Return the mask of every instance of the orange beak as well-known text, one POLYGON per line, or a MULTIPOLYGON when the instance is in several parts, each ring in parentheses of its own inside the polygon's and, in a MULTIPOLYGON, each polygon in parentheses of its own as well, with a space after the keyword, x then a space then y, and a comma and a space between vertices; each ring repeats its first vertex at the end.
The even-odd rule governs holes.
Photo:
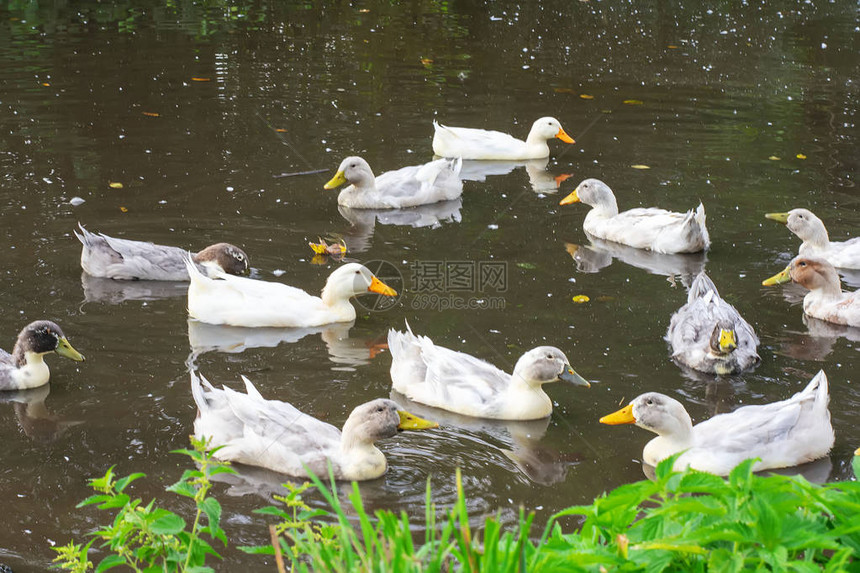
POLYGON ((569 144, 571 144, 575 143, 575 140, 568 135, 561 127, 555 137, 569 144))
POLYGON ((393 289, 382 282, 377 277, 373 276, 372 279, 371 284, 368 288, 368 292, 373 292, 385 296, 397 296, 397 292, 393 289))
POLYGON ((633 414, 633 405, 632 403, 613 413, 600 418, 599 422, 604 424, 611 425, 629 424, 637 422, 633 414))
POLYGON ((580 202, 577 191, 575 190, 567 196, 562 200, 560 201, 559 205, 568 205, 573 203, 580 202))

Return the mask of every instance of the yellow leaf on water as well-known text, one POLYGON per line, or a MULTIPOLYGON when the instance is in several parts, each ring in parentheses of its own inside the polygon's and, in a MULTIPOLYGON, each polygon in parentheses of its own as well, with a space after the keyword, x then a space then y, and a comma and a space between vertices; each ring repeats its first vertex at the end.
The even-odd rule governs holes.
POLYGON ((650 166, 642 164, 635 164, 630 166, 631 168, 641 170, 645 170, 650 169, 650 166))
POLYGON ((120 211, 127 214, 128 210, 126 207, 122 206, 120 206, 120 211))
POLYGON ((115 189, 121 189, 123 188, 123 184, 120 182, 109 182, 109 187, 115 189))
POLYGON ((678 46, 676 45, 668 45, 667 48, 670 49, 678 49, 678 46))
POLYGON ((780 159, 780 157, 772 155, 767 159, 774 161, 779 161, 780 159))
POLYGON ((432 64, 433 62, 433 60, 429 58, 423 58, 420 60, 421 64, 426 66, 432 64))
POLYGON ((43 82, 41 85, 45 87, 50 87, 51 85, 51 84, 47 82, 43 82))
POLYGON ((212 80, 210 78, 198 77, 192 77, 191 80, 197 82, 208 82, 212 80))
POLYGON ((623 103, 629 105, 643 105, 644 102, 640 100, 634 99, 627 99, 629 100, 624 100, 623 103))
POLYGON ((282 128, 276 128, 275 131, 279 133, 283 133, 287 132, 287 130, 282 128))
POLYGON ((806 159, 807 157, 807 156, 801 153, 799 153, 795 156, 799 159, 806 159))
POLYGON ((572 301, 575 303, 580 304, 584 303, 589 302, 590 298, 588 296, 584 295, 577 295, 572 297, 572 301))
POLYGON ((590 100, 595 98, 594 97, 594 96, 586 94, 581 94, 578 96, 582 99, 590 100))
POLYGON ((152 112, 143 112, 141 113, 145 116, 152 117, 159 117, 160 114, 152 112))

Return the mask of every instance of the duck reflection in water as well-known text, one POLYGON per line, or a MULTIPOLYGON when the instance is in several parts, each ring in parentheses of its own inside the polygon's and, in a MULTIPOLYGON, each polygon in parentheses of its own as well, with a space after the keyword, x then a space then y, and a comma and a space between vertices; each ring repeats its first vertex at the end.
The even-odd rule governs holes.
MULTIPOLYGON (((799 360, 807 360, 822 361, 830 354, 841 338, 854 343, 860 342, 860 328, 836 324, 802 314, 802 319, 807 328, 807 332, 786 331, 780 339, 780 345, 778 353, 799 360)), ((860 345, 854 345, 855 350, 860 351, 860 345)))
POLYGON ((460 210, 462 206, 462 198, 403 209, 359 209, 342 206, 338 206, 338 210, 342 217, 350 223, 351 227, 347 230, 337 234, 347 243, 350 253, 359 253, 367 251, 371 246, 376 223, 384 225, 409 226, 415 228, 429 227, 433 229, 441 227, 443 223, 459 223, 461 219, 460 210))
POLYGON ((704 252, 688 254, 664 254, 599 239, 586 233, 590 242, 588 246, 565 242, 565 249, 574 261, 578 271, 586 273, 596 273, 612 264, 613 260, 617 259, 631 266, 642 269, 651 274, 666 276, 673 285, 676 277, 680 279, 683 286, 689 288, 693 278, 705 269, 707 257, 704 252))
POLYGON ((36 443, 49 444, 58 440, 69 428, 82 424, 84 421, 67 420, 49 411, 44 403, 50 392, 50 383, 33 389, 0 393, 0 403, 11 403, 19 424, 25 435, 36 443))
POLYGON ((562 453, 547 445, 541 443, 550 423, 550 417, 527 421, 509 421, 488 419, 462 415, 409 400, 406 396, 392 389, 389 397, 420 417, 431 416, 433 420, 438 422, 443 430, 451 431, 462 430, 466 432, 480 434, 482 445, 491 445, 505 456, 526 477, 532 482, 547 486, 564 481, 569 467, 581 461, 582 457, 577 453, 562 453), (482 437, 491 437, 486 442, 482 437))
POLYGON ((302 328, 280 328, 262 327, 250 328, 208 324, 192 319, 188 319, 188 334, 191 351, 185 364, 190 368, 196 367, 196 359, 201 355, 208 352, 240 353, 250 348, 268 348, 275 347, 282 343, 295 343, 309 335, 320 334, 332 362, 349 368, 367 364, 388 347, 385 337, 350 337, 349 332, 356 323, 335 323, 318 327, 302 328))
POLYGON ((555 175, 546 169, 549 162, 548 158, 523 161, 510 161, 478 160, 464 161, 460 174, 460 179, 482 182, 489 176, 507 175, 519 167, 524 167, 532 190, 536 193, 552 194, 557 193, 560 184, 572 175, 563 173, 555 175))

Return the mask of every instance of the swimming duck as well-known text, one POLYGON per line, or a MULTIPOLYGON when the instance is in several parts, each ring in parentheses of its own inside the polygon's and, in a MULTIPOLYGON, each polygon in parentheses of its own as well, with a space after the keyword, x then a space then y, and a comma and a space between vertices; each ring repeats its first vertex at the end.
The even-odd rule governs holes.
POLYGON ((330 275, 320 297, 313 296, 300 289, 283 284, 223 274, 215 278, 210 278, 199 272, 194 264, 186 260, 191 281, 188 293, 188 310, 191 317, 206 323, 251 327, 310 327, 339 322, 348 322, 356 319, 356 312, 349 299, 359 294, 371 292, 386 296, 397 296, 396 291, 383 283, 365 267, 357 263, 350 263, 341 266, 330 275))
POLYGON ((714 284, 705 273, 701 272, 692 283, 686 304, 673 314, 665 339, 669 342, 672 348, 672 357, 681 364, 700 371, 724 375, 742 372, 761 361, 756 351, 759 340, 750 324, 745 321, 733 306, 721 298, 714 284))
POLYGON ((547 141, 555 137, 569 144, 576 143, 563 129, 559 121, 551 117, 544 117, 535 121, 526 140, 522 141, 502 132, 472 128, 448 127, 433 121, 435 131, 432 146, 435 155, 442 157, 459 157, 463 159, 488 160, 520 160, 544 158, 549 156, 550 152, 547 141))
POLYGON ((561 201, 560 205, 582 202, 593 207, 584 219, 583 227, 586 233, 598 238, 666 254, 699 252, 708 248, 710 244, 709 234, 706 228, 704 206, 700 203, 695 211, 691 210, 684 213, 673 212, 656 208, 637 208, 619 213, 615 196, 610 188, 603 182, 597 179, 586 179, 580 183, 576 189, 561 201))
POLYGON ((469 416, 507 420, 529 420, 547 417, 552 413, 552 402, 541 385, 562 380, 580 386, 590 387, 589 383, 573 370, 563 352, 555 347, 547 346, 538 347, 527 352, 517 361, 512 376, 484 361, 464 353, 437 346, 427 336, 415 336, 407 324, 407 333, 390 329, 388 336, 388 346, 392 357, 391 376, 394 389, 414 401, 469 416))
MULTIPOLYGON (((81 256, 81 266, 86 273, 95 277, 124 280, 190 281, 185 265, 185 257, 189 255, 188 251, 177 247, 158 245, 148 242, 114 238, 100 233, 91 233, 79 224, 80 232, 73 231, 83 246, 81 256)), ((227 243, 216 243, 191 256, 197 268, 211 274, 210 269, 237 275, 246 274, 249 269, 248 257, 242 249, 227 243)))
POLYGON ((76 361, 83 361, 84 357, 72 347, 61 329, 56 323, 45 320, 31 322, 21 331, 11 354, 0 349, 0 391, 23 390, 38 387, 48 383, 50 376, 49 368, 44 361, 44 355, 53 352, 76 361))
POLYGON ((823 259, 804 257, 796 257, 785 270, 762 282, 763 286, 768 286, 793 281, 810 290, 803 299, 803 309, 807 315, 829 322, 850 326, 860 327, 860 291, 842 292, 839 277, 833 265, 823 259))
POLYGON ((377 399, 357 406, 344 424, 342 432, 333 426, 303 413, 288 403, 277 400, 266 400, 246 377, 242 376, 246 390, 245 395, 226 386, 221 390, 215 388, 204 378, 191 371, 191 390, 199 411, 194 424, 195 437, 210 439, 209 447, 224 446, 214 454, 217 459, 262 467, 293 476, 307 476, 306 468, 319 476, 327 475, 329 462, 336 478, 343 480, 366 480, 380 477, 387 469, 386 457, 373 443, 378 440, 394 436, 398 431, 436 428, 438 424, 421 419, 403 410, 393 400, 377 399))
POLYGON ((830 422, 828 384, 826 374, 821 370, 805 389, 786 400, 763 405, 744 406, 730 413, 720 414, 693 426, 689 415, 680 402, 661 393, 651 392, 640 395, 627 406, 600 419, 601 423, 612 425, 632 423, 657 434, 643 449, 643 462, 653 466, 673 454, 684 452, 673 465, 678 471, 688 467, 718 475, 727 475, 741 461, 751 458, 760 458, 753 466, 753 471, 796 466, 826 456, 834 444, 834 433, 830 422))
POLYGON ((843 242, 831 242, 824 224, 819 218, 807 209, 797 208, 785 213, 770 213, 765 215, 766 218, 785 224, 789 230, 803 241, 798 251, 799 256, 822 258, 837 268, 860 269, 860 237, 856 237, 843 242))
POLYGON ((347 157, 341 163, 335 176, 325 184, 324 189, 334 189, 348 182, 350 185, 341 191, 338 197, 338 205, 361 209, 382 209, 405 208, 457 199, 462 193, 463 187, 459 175, 462 165, 462 160, 439 159, 423 165, 411 166, 387 172, 375 177, 368 163, 360 157, 347 157))

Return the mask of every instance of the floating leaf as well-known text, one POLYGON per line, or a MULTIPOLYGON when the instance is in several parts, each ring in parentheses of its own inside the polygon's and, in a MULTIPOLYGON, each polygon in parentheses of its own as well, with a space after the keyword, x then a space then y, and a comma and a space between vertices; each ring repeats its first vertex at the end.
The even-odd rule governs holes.
POLYGON ((127 214, 128 210, 126 207, 122 206, 120 206, 120 211, 127 214))
POLYGON ((642 100, 632 99, 627 99, 629 100, 624 100, 623 103, 629 105, 643 105, 644 102, 642 100))
POLYGON ((159 117, 160 115, 160 114, 152 112, 143 112, 141 113, 145 116, 152 117, 159 117))
POLYGON ((668 45, 667 48, 670 49, 678 49, 678 46, 676 45, 668 45))
POLYGON ((807 157, 807 156, 801 153, 799 153, 795 156, 799 159, 806 159, 807 157))
POLYGON ((578 96, 582 99, 590 100, 595 98, 594 97, 594 96, 586 94, 581 94, 578 96))
POLYGON ((51 85, 51 84, 47 82, 43 82, 41 85, 45 87, 50 87, 51 85))
POLYGON ((770 155, 768 159, 774 161, 779 161, 780 159, 780 157, 773 155, 771 157, 770 155))
POLYGON ((522 262, 520 263, 516 263, 517 267, 525 269, 530 270, 536 269, 537 267, 535 264, 527 262, 522 262))
POLYGON ((572 301, 575 303, 580 304, 584 303, 589 302, 590 298, 588 296, 584 295, 576 295, 572 297, 572 301))
POLYGON ((370 11, 370 9, 369 9, 364 8, 359 10, 359 13, 369 13, 370 11))
POLYGON ((642 164, 635 164, 630 166, 631 168, 641 170, 645 170, 650 169, 650 166, 642 164))
POLYGON ((555 93, 564 93, 576 95, 576 91, 574 89, 568 88, 554 88, 555 93))
POLYGON ((283 128, 276 128, 275 131, 279 133, 283 133, 287 132, 287 130, 283 128))
POLYGON ((121 189, 123 188, 123 184, 120 182, 109 182, 109 187, 113 189, 121 189))
POLYGON ((212 80, 210 78, 198 77, 192 77, 191 80, 197 82, 208 82, 212 80))
POLYGON ((433 60, 429 58, 422 58, 420 61, 422 65, 428 66, 429 65, 433 63, 433 60))

